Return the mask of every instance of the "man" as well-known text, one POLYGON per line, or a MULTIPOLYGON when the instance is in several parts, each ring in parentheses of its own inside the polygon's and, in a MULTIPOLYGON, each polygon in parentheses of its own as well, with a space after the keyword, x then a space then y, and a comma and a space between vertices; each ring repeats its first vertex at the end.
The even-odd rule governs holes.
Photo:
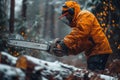
POLYGON ((58 54, 75 55, 80 53, 80 52, 84 51, 87 58, 87 68, 94 71, 97 70, 104 70, 105 68, 106 63, 109 55, 110 53, 111 55, 112 51, 110 47, 110 45, 101 27, 96 18, 91 12, 82 10, 81 11, 80 6, 77 2, 73 1, 66 1, 63 6, 62 9, 62 16, 60 16, 60 20, 61 19, 65 16, 69 23, 68 24, 72 29, 72 30, 69 34, 64 37, 64 39, 58 42, 56 47, 61 50, 63 50, 67 53, 55 53, 58 54))

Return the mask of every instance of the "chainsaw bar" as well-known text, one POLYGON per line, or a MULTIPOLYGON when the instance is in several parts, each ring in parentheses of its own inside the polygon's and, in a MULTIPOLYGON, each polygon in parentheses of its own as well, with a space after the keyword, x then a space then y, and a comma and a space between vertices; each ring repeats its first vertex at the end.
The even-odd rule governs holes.
POLYGON ((18 40, 8 40, 8 44, 12 46, 22 47, 36 49, 45 51, 49 50, 50 46, 48 44, 40 43, 32 42, 26 41, 22 40, 24 41, 18 40))

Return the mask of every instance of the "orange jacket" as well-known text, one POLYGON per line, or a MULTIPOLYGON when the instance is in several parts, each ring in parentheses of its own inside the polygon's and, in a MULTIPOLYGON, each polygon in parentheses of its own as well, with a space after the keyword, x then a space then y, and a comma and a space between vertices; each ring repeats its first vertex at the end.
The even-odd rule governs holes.
POLYGON ((70 8, 74 8, 74 16, 72 21, 70 25, 72 29, 72 30, 69 34, 64 37, 63 41, 65 44, 69 49, 69 54, 77 54, 83 51, 85 51, 86 56, 89 56, 99 54, 111 54, 112 52, 110 45, 103 31, 102 30, 102 29, 96 18, 91 12, 87 11, 81 11, 80 9, 80 5, 77 3, 73 1, 66 1, 65 4, 67 6, 70 8), (94 42, 94 45, 93 42, 90 40, 88 39, 91 37, 94 42))

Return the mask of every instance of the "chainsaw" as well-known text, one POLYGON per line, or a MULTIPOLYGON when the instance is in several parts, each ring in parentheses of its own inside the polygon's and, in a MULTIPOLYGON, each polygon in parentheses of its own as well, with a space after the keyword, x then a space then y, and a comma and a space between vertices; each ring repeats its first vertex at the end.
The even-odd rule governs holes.
POLYGON ((13 39, 7 41, 8 45, 19 47, 31 48, 32 49, 37 49, 45 51, 48 51, 50 49, 50 45, 48 44, 47 44, 43 43, 45 44, 41 43, 32 42, 21 40, 11 40, 13 39))
POLYGON ((55 41, 51 41, 46 43, 42 43, 38 42, 40 43, 34 42, 32 42, 23 40, 9 39, 11 40, 7 40, 7 44, 11 46, 20 47, 24 48, 35 49, 43 51, 46 51, 53 55, 59 56, 63 56, 65 52, 66 51, 56 48, 56 43, 53 42, 55 41))

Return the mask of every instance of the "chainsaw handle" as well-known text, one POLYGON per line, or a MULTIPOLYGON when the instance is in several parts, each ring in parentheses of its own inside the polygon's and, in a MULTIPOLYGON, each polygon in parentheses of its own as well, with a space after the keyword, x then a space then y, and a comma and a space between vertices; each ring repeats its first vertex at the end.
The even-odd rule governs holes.
POLYGON ((50 54, 60 57, 64 56, 66 53, 66 51, 62 49, 57 48, 57 46, 60 42, 60 39, 56 38, 58 39, 55 39, 51 44, 50 42, 50 47, 48 51, 50 54))
POLYGON ((53 53, 52 54, 56 56, 61 57, 65 55, 66 53, 66 51, 61 49, 55 48, 52 49, 53 53))
POLYGON ((53 51, 56 51, 65 53, 67 51, 63 50, 57 48, 53 48, 53 51))

